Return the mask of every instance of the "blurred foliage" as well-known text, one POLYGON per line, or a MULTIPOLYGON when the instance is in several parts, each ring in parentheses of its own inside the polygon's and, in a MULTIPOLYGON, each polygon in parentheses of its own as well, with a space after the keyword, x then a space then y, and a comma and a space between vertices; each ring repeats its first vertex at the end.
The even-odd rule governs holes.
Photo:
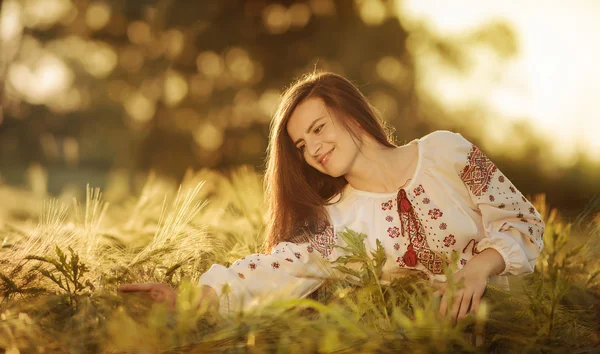
MULTIPOLYGON (((0 349, 8 353, 231 353, 243 352, 328 353, 389 353, 404 352, 427 353, 537 353, 594 352, 600 344, 600 253, 600 199, 592 200, 586 210, 574 224, 563 224, 556 209, 550 209, 541 195, 533 202, 547 222, 544 251, 538 259, 535 273, 512 279, 510 292, 488 286, 479 312, 469 316, 456 325, 438 314, 439 300, 430 284, 418 273, 410 272, 385 284, 379 282, 384 258, 381 248, 369 255, 364 248, 362 235, 348 230, 340 235, 346 240, 348 256, 339 259, 338 268, 353 276, 347 280, 333 279, 308 298, 291 300, 270 299, 258 304, 247 312, 216 317, 202 308, 193 310, 197 295, 196 284, 200 275, 214 263, 229 264, 243 255, 255 252, 263 237, 263 214, 260 175, 249 168, 239 168, 227 176, 210 170, 188 171, 182 186, 154 175, 147 176, 139 195, 121 194, 111 185, 105 197, 96 189, 90 187, 83 205, 65 195, 43 203, 45 195, 0 184, 0 231, 0 349), (165 282, 179 291, 176 310, 170 311, 140 294, 117 295, 116 287, 120 282, 165 282)), ((447 266, 450 292, 460 286, 452 282, 453 266, 447 266)))
MULTIPOLYGON (((457 130, 476 143, 486 136, 481 133, 491 120, 483 108, 476 106, 457 112, 448 110, 420 86, 426 69, 419 60, 426 52, 428 60, 463 75, 473 69, 471 48, 486 48, 500 65, 518 51, 518 42, 509 26, 495 21, 462 36, 439 36, 401 13, 401 0, 321 0, 251 1, 225 0, 195 1, 179 0, 3 0, 1 15, 0 61, 1 103, 5 114, 0 119, 0 174, 12 184, 21 183, 25 169, 35 163, 48 167, 50 192, 56 193, 69 182, 81 186, 90 181, 104 187, 109 171, 123 169, 129 171, 130 188, 138 171, 153 169, 160 175, 181 179, 188 168, 212 167, 223 170, 242 164, 262 166, 267 142, 268 125, 281 91, 296 77, 313 69, 334 71, 350 78, 381 112, 383 117, 396 129, 400 144, 440 128, 457 130)), ((545 143, 532 127, 514 126, 511 134, 518 143, 513 150, 488 152, 526 194, 547 193, 550 201, 572 214, 600 188, 596 182, 600 174, 583 156, 569 169, 557 169, 543 152, 545 143)))

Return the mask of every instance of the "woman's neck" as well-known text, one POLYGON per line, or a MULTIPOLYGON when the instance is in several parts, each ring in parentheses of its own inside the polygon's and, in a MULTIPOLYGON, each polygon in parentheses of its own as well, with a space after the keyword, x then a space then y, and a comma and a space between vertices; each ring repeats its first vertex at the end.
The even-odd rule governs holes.
POLYGON ((383 193, 394 192, 408 182, 412 175, 416 166, 416 145, 406 145, 395 148, 382 146, 367 142, 362 146, 362 153, 358 154, 349 172, 344 176, 348 182, 353 188, 366 191, 383 193))

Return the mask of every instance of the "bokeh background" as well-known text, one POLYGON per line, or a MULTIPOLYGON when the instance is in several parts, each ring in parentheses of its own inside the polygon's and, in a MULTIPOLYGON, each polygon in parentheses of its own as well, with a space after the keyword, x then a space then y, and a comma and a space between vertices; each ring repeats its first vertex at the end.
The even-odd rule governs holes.
POLYGON ((33 175, 42 176, 48 185, 28 186, 53 195, 64 193, 83 194, 86 183, 109 190, 113 196, 134 193, 140 176, 152 169, 165 178, 180 179, 188 168, 226 170, 244 164, 263 170, 270 119, 283 89, 304 72, 329 69, 353 80, 396 130, 397 143, 404 143, 438 129, 454 130, 480 146, 527 196, 545 192, 548 202, 568 218, 577 215, 600 189, 600 87, 599 1, 584 0, 458 1, 426 0, 201 0, 0 0, 0 179, 7 185, 26 186, 33 175))

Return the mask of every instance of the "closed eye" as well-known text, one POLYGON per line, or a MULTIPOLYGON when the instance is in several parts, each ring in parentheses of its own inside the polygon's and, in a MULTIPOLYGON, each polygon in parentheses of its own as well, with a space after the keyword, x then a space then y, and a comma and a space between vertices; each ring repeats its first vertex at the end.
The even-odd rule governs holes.
MULTIPOLYGON (((313 133, 318 135, 322 130, 325 124, 325 123, 316 127, 313 131, 313 133)), ((306 145, 304 144, 301 145, 296 147, 302 152, 303 153, 304 153, 306 145)))

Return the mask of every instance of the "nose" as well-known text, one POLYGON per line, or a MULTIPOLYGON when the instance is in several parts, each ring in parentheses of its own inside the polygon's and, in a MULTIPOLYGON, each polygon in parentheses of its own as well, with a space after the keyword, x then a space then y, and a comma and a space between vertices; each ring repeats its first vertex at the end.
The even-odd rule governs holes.
POLYGON ((322 147, 322 143, 319 141, 307 141, 306 143, 308 152, 311 156, 316 157, 321 151, 322 147))

